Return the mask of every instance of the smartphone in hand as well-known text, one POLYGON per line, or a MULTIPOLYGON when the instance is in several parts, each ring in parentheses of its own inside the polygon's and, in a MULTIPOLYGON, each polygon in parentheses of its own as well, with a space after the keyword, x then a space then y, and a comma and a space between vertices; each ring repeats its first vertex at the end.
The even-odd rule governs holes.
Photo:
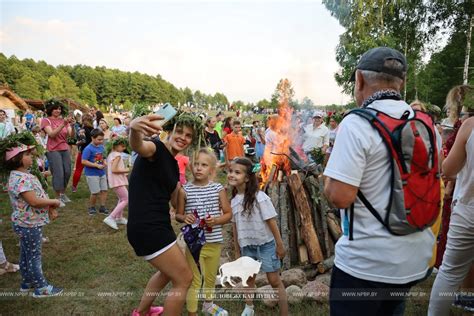
POLYGON ((170 120, 177 114, 177 110, 173 108, 172 104, 166 103, 160 109, 155 112, 155 114, 160 115, 164 118, 161 122, 160 120, 160 125, 162 126, 168 122, 170 120))

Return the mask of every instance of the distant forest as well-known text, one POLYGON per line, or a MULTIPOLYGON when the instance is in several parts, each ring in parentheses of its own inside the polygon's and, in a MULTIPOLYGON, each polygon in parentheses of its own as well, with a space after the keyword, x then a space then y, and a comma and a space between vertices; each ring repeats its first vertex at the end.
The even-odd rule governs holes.
POLYGON ((207 94, 203 93, 198 90, 193 91, 189 88, 178 88, 171 83, 165 80, 159 75, 153 76, 136 72, 127 72, 116 69, 111 69, 104 67, 93 67, 82 65, 70 66, 66 65, 52 66, 43 61, 36 62, 32 59, 19 60, 14 54, 8 58, 0 52, 0 83, 5 83, 21 97, 27 99, 47 99, 53 97, 71 98, 87 105, 98 105, 104 107, 121 104, 125 110, 129 110, 136 103, 144 103, 148 104, 169 102, 173 104, 183 104, 188 102, 198 105, 204 105, 211 104, 215 106, 224 106, 230 102, 223 93, 207 94))

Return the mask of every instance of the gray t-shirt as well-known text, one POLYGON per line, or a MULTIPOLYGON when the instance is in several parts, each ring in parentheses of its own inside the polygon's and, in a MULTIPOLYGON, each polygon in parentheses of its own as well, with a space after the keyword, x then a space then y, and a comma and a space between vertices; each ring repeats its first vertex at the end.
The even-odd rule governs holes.
POLYGON ((277 215, 276 211, 269 197, 262 191, 258 191, 256 198, 256 202, 250 214, 251 215, 243 214, 243 206, 244 194, 238 194, 232 199, 231 204, 233 216, 232 221, 236 224, 238 237, 238 243, 241 248, 251 245, 262 245, 275 239, 267 224, 266 220, 276 217, 277 215))

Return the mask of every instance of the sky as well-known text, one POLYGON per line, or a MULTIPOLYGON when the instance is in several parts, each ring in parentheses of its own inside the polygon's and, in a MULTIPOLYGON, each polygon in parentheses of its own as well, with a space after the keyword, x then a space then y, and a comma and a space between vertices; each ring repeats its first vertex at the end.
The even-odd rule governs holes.
POLYGON ((342 104, 350 101, 350 97, 342 93, 333 76, 340 68, 335 59, 335 49, 344 30, 319 1, 224 1, 145 1, 85 1, 42 1, 0 0, 0 51, 8 57, 14 55, 20 59, 27 58, 44 61, 55 66, 83 64, 93 67, 102 66, 128 71, 159 75, 179 88, 187 87, 206 93, 222 92, 232 101, 256 102, 264 98, 270 99, 280 78, 287 78, 292 82, 296 98, 300 100, 307 95, 316 104, 342 104))

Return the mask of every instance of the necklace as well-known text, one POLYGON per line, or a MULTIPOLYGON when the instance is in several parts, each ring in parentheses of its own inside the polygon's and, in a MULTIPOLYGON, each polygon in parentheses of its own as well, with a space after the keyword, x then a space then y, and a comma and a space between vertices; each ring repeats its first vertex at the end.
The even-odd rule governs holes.
POLYGON ((399 92, 394 90, 381 90, 376 92, 369 97, 363 102, 362 107, 362 108, 366 108, 369 105, 375 101, 380 100, 387 99, 398 100, 402 100, 401 96, 399 92))

